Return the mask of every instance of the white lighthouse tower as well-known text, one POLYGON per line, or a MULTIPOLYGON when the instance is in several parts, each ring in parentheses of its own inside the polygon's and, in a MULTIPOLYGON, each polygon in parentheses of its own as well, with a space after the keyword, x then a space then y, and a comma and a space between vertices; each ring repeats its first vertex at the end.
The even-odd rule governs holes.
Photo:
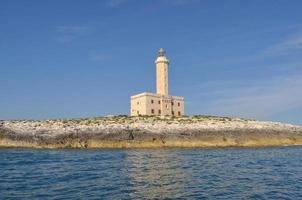
POLYGON ((158 56, 155 61, 156 67, 156 93, 160 95, 163 95, 168 96, 168 73, 169 61, 166 56, 163 48, 160 48, 158 56))

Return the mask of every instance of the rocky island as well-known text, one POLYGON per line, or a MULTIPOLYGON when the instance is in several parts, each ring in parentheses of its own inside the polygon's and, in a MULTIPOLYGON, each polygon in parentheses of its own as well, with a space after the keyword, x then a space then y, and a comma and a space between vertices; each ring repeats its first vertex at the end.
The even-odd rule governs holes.
POLYGON ((122 116, 109 116, 107 117, 101 117, 82 119, 31 120, 14 120, 0 121, 0 147, 19 147, 42 148, 133 148, 140 147, 144 148, 153 147, 229 147, 234 146, 242 147, 265 146, 288 145, 302 145, 302 127, 289 124, 285 124, 276 122, 268 122, 235 118, 210 116, 190 116, 174 117, 140 116, 136 117, 122 116))

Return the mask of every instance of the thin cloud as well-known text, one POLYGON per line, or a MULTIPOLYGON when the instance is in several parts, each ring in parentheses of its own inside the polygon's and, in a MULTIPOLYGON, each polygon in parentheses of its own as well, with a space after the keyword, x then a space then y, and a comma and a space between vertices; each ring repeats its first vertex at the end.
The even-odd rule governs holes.
POLYGON ((241 87, 236 86, 236 82, 233 83, 233 87, 223 82, 219 83, 215 83, 214 88, 218 85, 223 86, 213 94, 209 94, 215 96, 215 99, 209 103, 207 112, 226 115, 247 117, 256 118, 260 118, 265 117, 295 108, 302 107, 302 92, 301 88, 302 82, 302 71, 293 75, 279 77, 274 79, 258 81, 257 84, 241 86, 241 87))
POLYGON ((130 0, 109 0, 108 3, 109 6, 112 7, 116 7, 124 4, 128 2, 130 0))
MULTIPOLYGON (((159 2, 163 2, 170 5, 179 6, 185 5, 201 1, 199 0, 171 0, 157 1, 157 2, 153 0, 152 4, 157 4, 159 2)), ((130 2, 130 0, 109 0, 108 3, 109 6, 112 7, 117 7, 125 4, 130 2)))
POLYGON ((201 1, 199 0, 166 0, 166 2, 172 5, 179 6, 180 6, 186 5, 194 3, 201 1))
POLYGON ((272 34, 275 32, 288 31, 292 32, 289 34, 284 38, 283 38, 278 42, 268 45, 261 47, 252 54, 234 57, 229 57, 224 59, 216 60, 211 61, 207 63, 203 63, 203 65, 210 65, 214 66, 228 65, 238 64, 249 63, 262 60, 267 60, 279 56, 288 56, 299 53, 302 53, 302 24, 293 24, 288 26, 275 28, 264 30, 258 30, 251 32, 243 34, 230 35, 226 36, 223 40, 230 40, 243 39, 252 40, 252 38, 256 36, 258 37, 264 34, 272 34))
POLYGON ((56 26, 56 31, 58 34, 57 38, 55 39, 59 42, 65 43, 70 42, 76 39, 87 35, 90 34, 91 30, 92 29, 86 26, 58 26, 57 28, 56 26))
POLYGON ((273 56, 288 55, 297 53, 302 52, 302 33, 299 33, 286 39, 279 43, 278 43, 266 48, 262 53, 263 55, 268 56, 273 56))
POLYGON ((90 60, 94 61, 101 62, 111 59, 111 56, 110 56, 106 54, 101 53, 99 54, 95 54, 90 57, 90 60))
MULTIPOLYGON (((268 118, 271 116, 290 110, 302 108, 302 92, 301 88, 302 82, 302 62, 301 58, 297 58, 296 61, 292 62, 265 65, 264 68, 271 68, 280 71, 282 75, 267 77, 266 78, 256 77, 252 80, 247 80, 243 82, 242 80, 232 80, 212 82, 206 83, 198 89, 198 85, 193 91, 210 91, 195 99, 202 99, 204 103, 201 105, 204 112, 214 114, 232 116, 238 116, 248 118, 268 118)), ((267 46, 251 55, 240 57, 236 59, 230 59, 226 61, 220 61, 223 65, 230 64, 249 63, 264 60, 270 60, 273 58, 280 56, 293 56, 302 52, 302 32, 296 29, 295 33, 274 44, 267 46)), ((192 102, 192 104, 200 104, 197 102, 192 102)), ((255 67, 259 64, 255 63, 255 67)))

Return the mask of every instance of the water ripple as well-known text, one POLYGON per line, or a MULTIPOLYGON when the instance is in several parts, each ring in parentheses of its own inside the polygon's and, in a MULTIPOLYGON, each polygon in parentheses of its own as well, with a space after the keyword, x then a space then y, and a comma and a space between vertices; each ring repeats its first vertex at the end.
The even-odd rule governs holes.
POLYGON ((192 149, 140 149, 64 150, 4 149, 0 149, 0 199, 228 199, 302 199, 302 147, 282 147, 280 148, 242 148, 192 149))

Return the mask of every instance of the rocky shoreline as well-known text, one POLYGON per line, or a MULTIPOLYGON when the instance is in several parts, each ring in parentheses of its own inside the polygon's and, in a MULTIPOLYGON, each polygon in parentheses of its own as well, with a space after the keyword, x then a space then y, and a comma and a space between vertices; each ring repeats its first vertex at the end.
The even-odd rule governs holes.
POLYGON ((0 121, 0 147, 18 147, 41 148, 138 148, 161 147, 243 147, 268 146, 297 145, 302 145, 302 127, 293 125, 274 122, 268 122, 235 118, 208 116, 164 117, 159 117, 143 116, 139 117, 119 116, 111 116, 109 117, 101 117, 82 119, 67 119, 45 120, 41 121, 35 120, 16 120, 0 121))

